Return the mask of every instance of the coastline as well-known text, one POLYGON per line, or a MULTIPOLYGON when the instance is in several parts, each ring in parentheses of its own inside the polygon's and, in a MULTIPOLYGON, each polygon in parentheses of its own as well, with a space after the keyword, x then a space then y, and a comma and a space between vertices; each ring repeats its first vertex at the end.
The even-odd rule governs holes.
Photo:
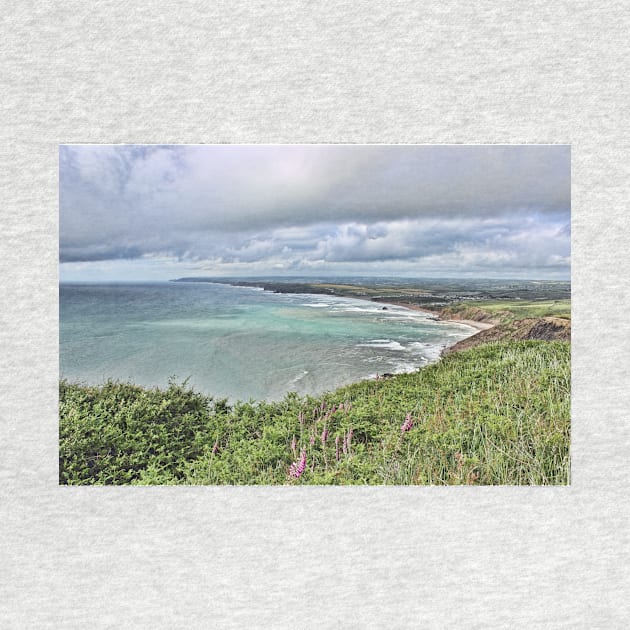
MULTIPOLYGON (((468 319, 453 319, 440 317, 439 311, 433 310, 400 300, 384 298, 382 297, 375 298, 365 294, 349 292, 339 292, 329 287, 324 291, 309 290, 306 288, 313 288, 308 285, 301 285, 300 288, 304 287, 306 290, 298 290, 298 287, 294 285, 287 293, 292 293, 296 295, 328 295, 336 297, 355 299, 385 305, 397 306, 420 312, 424 312, 433 316, 435 320, 449 323, 464 324, 474 329, 478 332, 487 330, 494 327, 495 323, 484 322, 468 319)), ((219 284, 225 284, 229 286, 240 287, 246 286, 276 293, 283 293, 286 291, 279 291, 277 286, 271 286, 271 283, 262 282, 258 283, 250 282, 209 282, 219 284)))
POLYGON ((479 331, 487 330, 494 327, 496 325, 490 323, 467 319, 445 319, 441 317, 438 312, 413 304, 406 303, 401 301, 392 301, 378 300, 378 303, 388 304, 402 307, 417 311, 425 312, 434 316, 436 320, 451 323, 458 323, 465 324, 479 331))
MULTIPOLYGON (((298 288, 294 286, 288 292, 297 295, 330 295, 336 297, 355 299, 384 305, 397 306, 412 310, 426 313, 432 315, 435 320, 448 323, 463 324, 473 328, 476 332, 469 336, 471 337, 480 332, 492 328, 497 324, 468 319, 458 319, 442 318, 439 312, 407 302, 403 300, 389 299, 380 297, 376 299, 368 295, 358 293, 346 292, 338 292, 328 287, 326 291, 295 290, 298 288)), ((215 282, 209 281, 210 283, 225 284, 229 286, 240 287, 246 286, 276 293, 284 293, 284 291, 279 291, 277 287, 271 286, 265 282, 256 283, 244 282, 215 282)), ((301 285, 307 287, 310 285, 301 285)), ((176 282, 179 280, 172 280, 176 282)))
MULTIPOLYGON (((357 295, 337 296, 330 290, 331 302, 339 297, 360 300, 376 320, 388 318, 387 309, 396 317, 409 318, 392 307, 423 312, 422 320, 465 324, 473 330, 460 332, 468 336, 410 371, 372 375, 311 394, 287 391, 282 398, 219 398, 193 389, 186 380, 182 385, 170 380, 168 387, 145 387, 121 381, 92 386, 59 380, 59 484, 76 485, 284 485, 297 482, 291 473, 301 461, 308 461, 301 483, 316 485, 367 485, 506 484, 551 485, 567 484, 570 417, 570 345, 558 343, 532 344, 527 339, 545 339, 541 324, 550 332, 554 325, 543 318, 507 324, 440 318, 451 310, 405 303, 404 297, 372 299, 357 295), (522 442, 506 432, 506 426, 521 430, 525 421, 533 424, 529 434, 540 437, 541 448, 532 455, 531 469, 524 470, 522 442), (145 423, 156 424, 156 408, 167 412, 158 414, 159 432, 145 431, 145 423), (540 427, 540 405, 546 405, 549 426, 540 427), (552 439, 557 448, 549 457, 545 448, 552 439), (541 369, 552 376, 548 382, 538 379, 541 369), (413 448, 400 449, 401 440, 411 441, 413 448), (514 470, 506 468, 504 453, 508 454, 514 470), (393 459, 382 463, 384 447, 393 459), (477 443, 475 436, 488 436, 490 441, 477 443), (489 454, 496 454, 496 461, 485 462, 489 454), (465 454, 459 444, 472 444, 465 454), (540 451, 548 460, 537 460, 540 451)), ((480 309, 455 310, 454 315, 478 316, 480 309)))
MULTIPOLYGON (((540 283, 527 282, 524 286, 488 286, 486 282, 479 282, 473 287, 455 284, 430 282, 422 289, 403 284, 399 286, 392 278, 385 285, 355 284, 344 278, 341 283, 317 281, 307 281, 301 278, 292 281, 227 279, 199 277, 189 277, 170 280, 174 282, 209 282, 237 287, 253 287, 275 293, 321 295, 362 300, 378 304, 385 308, 387 304, 426 313, 435 321, 462 324, 473 329, 476 344, 484 340, 494 340, 511 337, 511 331, 520 339, 566 338, 565 323, 553 324, 556 301, 566 302, 570 299, 564 287, 553 286, 540 288, 540 283), (522 306, 524 300, 532 305, 539 301, 544 309, 531 309, 528 313, 519 311, 520 317, 501 317, 501 313, 482 312, 477 308, 451 309, 466 299, 515 302, 522 306), (525 322, 530 329, 513 330, 512 320, 525 322), (550 306, 545 313, 544 304, 550 306)), ((559 314, 559 318, 570 320, 570 316, 559 314)))

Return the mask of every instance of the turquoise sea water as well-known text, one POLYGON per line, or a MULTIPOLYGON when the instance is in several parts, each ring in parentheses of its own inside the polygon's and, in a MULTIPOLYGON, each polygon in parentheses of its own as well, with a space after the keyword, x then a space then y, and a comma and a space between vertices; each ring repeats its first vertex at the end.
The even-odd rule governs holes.
POLYGON ((95 384, 110 378, 125 380, 148 386, 165 386, 171 376, 180 381, 186 379, 196 389, 215 396, 236 399, 279 399, 288 391, 315 394, 382 373, 411 371, 437 359, 442 349, 476 332, 464 324, 432 321, 426 314, 401 307, 381 305, 367 301, 318 295, 276 294, 258 289, 207 283, 153 283, 145 284, 60 284, 60 376, 75 382, 95 384))

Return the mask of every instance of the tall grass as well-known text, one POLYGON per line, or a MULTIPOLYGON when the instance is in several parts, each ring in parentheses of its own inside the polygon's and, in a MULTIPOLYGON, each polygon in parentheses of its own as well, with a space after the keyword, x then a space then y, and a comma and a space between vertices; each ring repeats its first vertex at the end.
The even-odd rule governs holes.
POLYGON ((73 484, 553 484, 569 483, 570 406, 570 345, 565 342, 530 341, 488 344, 447 356, 437 363, 410 374, 358 383, 318 397, 301 397, 291 393, 279 402, 240 402, 230 405, 173 383, 166 389, 145 389, 130 384, 109 382, 99 388, 60 383, 60 483, 73 484))

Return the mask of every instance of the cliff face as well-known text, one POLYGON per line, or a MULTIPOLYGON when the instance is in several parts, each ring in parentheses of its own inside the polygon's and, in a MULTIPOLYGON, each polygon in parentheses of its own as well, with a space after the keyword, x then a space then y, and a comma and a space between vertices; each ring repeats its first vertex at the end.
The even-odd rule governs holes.
POLYGON ((571 331, 571 324, 570 320, 554 317, 543 317, 518 320, 511 322, 498 324, 492 328, 480 332, 459 342, 446 350, 444 353, 456 352, 477 346, 483 343, 514 340, 550 340, 570 341, 571 331))
POLYGON ((507 311, 500 311, 491 313, 475 306, 470 306, 462 307, 460 304, 455 306, 448 306, 439 310, 439 316, 441 319, 460 320, 470 320, 496 325, 507 316, 512 315, 507 311))

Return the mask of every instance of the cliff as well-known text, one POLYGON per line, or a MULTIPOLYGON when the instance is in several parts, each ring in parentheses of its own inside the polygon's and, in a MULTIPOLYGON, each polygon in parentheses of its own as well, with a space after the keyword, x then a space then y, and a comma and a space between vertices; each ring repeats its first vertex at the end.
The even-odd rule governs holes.
POLYGON ((534 340, 557 341, 570 341, 571 335, 571 324, 570 320, 554 317, 543 317, 539 318, 528 318, 519 320, 505 321, 459 342, 445 350, 444 354, 465 350, 485 343, 501 341, 519 341, 534 340))

